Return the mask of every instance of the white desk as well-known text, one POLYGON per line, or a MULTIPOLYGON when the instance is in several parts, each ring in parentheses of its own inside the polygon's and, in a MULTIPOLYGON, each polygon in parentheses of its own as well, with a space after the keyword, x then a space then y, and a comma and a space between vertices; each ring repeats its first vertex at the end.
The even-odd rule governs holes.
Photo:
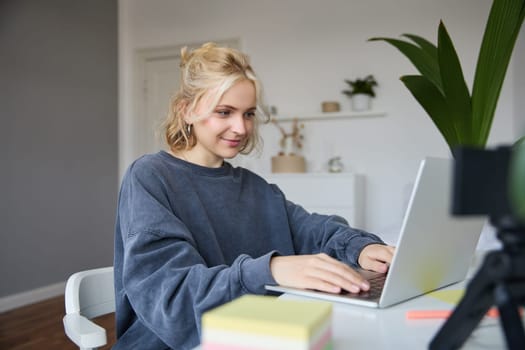
MULTIPOLYGON (((333 336, 334 350, 351 349, 424 349, 428 348, 429 343, 445 321, 444 319, 407 320, 405 315, 408 310, 452 309, 452 305, 435 298, 430 294, 384 309, 374 309, 337 303, 333 303, 333 336)), ((505 340, 500 328, 498 319, 485 317, 469 338, 462 349, 505 349, 505 340)), ((280 298, 295 299, 301 299, 301 297, 284 294, 280 298)), ((448 288, 453 289, 463 288, 463 282, 448 288)))
MULTIPOLYGON (((375 349, 427 349, 431 340, 446 320, 442 319, 406 320, 406 312, 410 310, 452 310, 454 306, 442 298, 448 293, 443 291, 463 290, 466 285, 466 280, 436 292, 421 296, 385 309, 375 309, 338 303, 333 303, 333 334, 334 350, 353 349, 375 349)), ((485 317, 467 340, 462 349, 503 349, 507 346, 498 319, 485 317)), ((280 298, 295 299, 307 299, 302 297, 283 294, 280 298)))
MULTIPOLYGON (((333 350, 340 350, 376 350, 387 349, 398 350, 427 349, 430 342, 446 320, 442 319, 406 320, 406 312, 410 310, 451 310, 454 306, 442 299, 446 291, 463 290, 468 282, 464 281, 435 292, 421 296, 385 309, 376 309, 349 305, 338 303, 333 303, 333 350)), ((502 349, 506 348, 505 340, 498 319, 485 317, 473 332, 462 347, 463 350, 478 349, 502 349)), ((471 276, 481 261, 483 253, 478 253, 469 275, 471 276)), ((302 297, 283 293, 279 298, 313 300, 302 297)), ((193 350, 200 350, 199 346, 193 350)), ((521 317, 525 320, 525 316, 521 317)))
MULTIPOLYGON (((380 350, 384 349, 399 350, 418 350, 427 349, 431 340, 445 321, 444 319, 406 320, 406 311, 410 310, 439 309, 452 309, 452 305, 433 297, 431 293, 385 309, 374 309, 337 303, 333 303, 333 350, 380 350)), ((463 345, 462 350, 481 349, 487 350, 494 349, 502 350, 506 348, 504 336, 499 325, 499 319, 485 317, 463 345)), ((284 294, 279 298, 307 300, 302 297, 288 294, 284 294)), ((466 282, 461 282, 444 290, 462 289, 466 282)), ((199 350, 202 348, 198 347, 193 350, 199 350)))

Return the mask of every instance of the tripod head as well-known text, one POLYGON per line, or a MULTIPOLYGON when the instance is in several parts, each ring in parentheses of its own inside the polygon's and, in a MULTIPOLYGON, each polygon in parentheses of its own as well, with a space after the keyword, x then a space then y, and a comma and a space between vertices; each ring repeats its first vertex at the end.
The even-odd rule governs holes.
POLYGON ((485 215, 489 217, 492 225, 497 228, 508 229, 524 225, 515 216, 511 209, 510 198, 509 175, 512 147, 508 146, 502 146, 492 150, 462 147, 454 149, 455 163, 453 177, 452 214, 457 216, 472 215, 485 215))
POLYGON ((525 249, 525 224, 518 219, 511 209, 509 183, 511 158, 513 149, 509 146, 502 146, 492 150, 462 147, 454 150, 455 164, 453 177, 452 214, 457 216, 472 215, 488 215, 491 225, 497 230, 497 237, 502 243, 505 250, 525 249))

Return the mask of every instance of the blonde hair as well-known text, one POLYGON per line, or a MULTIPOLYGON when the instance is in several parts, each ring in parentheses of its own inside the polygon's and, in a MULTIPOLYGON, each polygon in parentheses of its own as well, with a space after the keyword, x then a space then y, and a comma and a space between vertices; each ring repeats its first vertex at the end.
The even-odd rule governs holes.
POLYGON ((207 43, 189 52, 185 46, 181 51, 180 73, 180 87, 173 97, 170 106, 169 112, 164 124, 165 130, 165 138, 168 145, 174 151, 189 149, 195 146, 197 140, 189 125, 183 118, 189 115, 193 122, 209 116, 216 107, 225 92, 239 81, 247 80, 253 83, 256 95, 257 111, 252 134, 248 136, 246 143, 240 152, 247 155, 255 148, 260 148, 261 140, 258 132, 259 116, 264 114, 262 107, 262 87, 249 62, 248 56, 235 49, 220 47, 213 43, 207 43), (210 99, 208 105, 209 109, 201 115, 196 115, 195 110, 198 104, 203 98, 210 99))

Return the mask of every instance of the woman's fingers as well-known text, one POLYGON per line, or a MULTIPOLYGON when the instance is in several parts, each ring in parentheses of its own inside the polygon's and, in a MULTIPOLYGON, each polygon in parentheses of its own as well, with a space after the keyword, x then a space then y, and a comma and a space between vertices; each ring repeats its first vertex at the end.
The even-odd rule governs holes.
POLYGON ((389 266, 392 260, 395 251, 395 247, 377 244, 372 244, 365 247, 361 252, 359 256, 358 262, 361 267, 365 269, 374 271, 379 272, 387 272, 389 266))
POLYGON ((271 270, 275 280, 280 284, 293 287, 315 289, 329 292, 338 293, 343 289, 352 292, 357 293, 361 290, 369 290, 369 284, 355 271, 348 266, 332 258, 325 254, 317 254, 315 255, 285 256, 275 257, 271 259, 271 270))
MULTIPOLYGON (((369 284, 359 273, 351 268, 347 265, 323 253, 312 255, 284 256, 278 256, 271 259, 270 266, 272 274, 277 283, 288 286, 302 288, 315 289, 328 292, 338 293, 342 290, 357 293, 362 290, 366 291, 369 290, 369 284)), ((372 244, 365 247, 361 252, 358 261, 362 268, 379 272, 387 272, 389 266, 395 251, 395 247, 378 244, 372 244)))
POLYGON ((345 264, 325 254, 320 254, 313 256, 322 261, 316 264, 311 272, 314 273, 319 273, 315 276, 343 289, 357 293, 362 289, 367 291, 369 288, 369 284, 360 274, 345 264))
POLYGON ((362 266, 362 268, 368 270, 381 273, 385 273, 388 271, 389 265, 390 264, 381 261, 373 260, 368 260, 366 264, 366 266, 362 266))
POLYGON ((360 291, 359 282, 353 281, 349 278, 343 274, 338 273, 326 268, 318 268, 314 267, 310 269, 309 268, 307 277, 313 281, 319 281, 320 283, 327 284, 333 287, 332 289, 339 293, 343 289, 356 293, 360 291))

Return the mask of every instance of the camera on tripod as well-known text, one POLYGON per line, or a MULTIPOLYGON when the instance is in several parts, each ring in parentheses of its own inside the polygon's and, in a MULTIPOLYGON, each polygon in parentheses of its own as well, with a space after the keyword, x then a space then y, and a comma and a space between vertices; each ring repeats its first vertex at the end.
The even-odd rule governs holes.
POLYGON ((469 215, 487 215, 496 230, 497 237, 502 243, 502 249, 487 254, 481 266, 467 287, 464 297, 430 343, 430 349, 459 349, 492 305, 496 305, 499 309, 501 325, 508 349, 525 349, 525 332, 519 311, 519 307, 525 304, 525 225, 515 214, 512 208, 510 197, 511 164, 513 148, 506 146, 488 150, 461 147, 455 150, 455 162, 453 178, 453 188, 451 208, 452 214, 460 216, 469 215))

